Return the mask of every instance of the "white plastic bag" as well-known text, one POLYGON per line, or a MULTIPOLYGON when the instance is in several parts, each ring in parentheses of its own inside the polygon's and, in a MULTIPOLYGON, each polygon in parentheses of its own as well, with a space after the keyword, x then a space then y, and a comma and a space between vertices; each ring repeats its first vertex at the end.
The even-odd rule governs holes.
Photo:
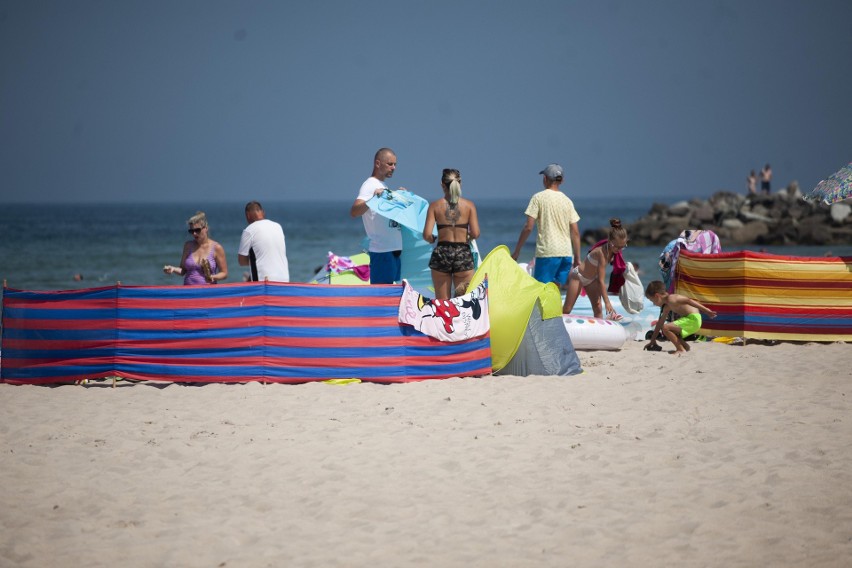
POLYGON ((641 312, 644 306, 644 289, 636 271, 632 263, 627 262, 624 274, 625 282, 619 292, 619 296, 622 306, 628 313, 635 314, 641 312))

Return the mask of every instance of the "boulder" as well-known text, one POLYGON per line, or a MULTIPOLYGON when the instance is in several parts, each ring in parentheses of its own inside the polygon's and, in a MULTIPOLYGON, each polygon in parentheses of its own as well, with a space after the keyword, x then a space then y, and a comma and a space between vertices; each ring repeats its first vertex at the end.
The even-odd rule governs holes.
POLYGON ((798 182, 795 180, 788 185, 786 189, 786 193, 787 197, 791 200, 796 200, 802 198, 802 194, 800 190, 798 182))
POLYGON ((836 223, 841 223, 845 221, 849 216, 852 211, 852 206, 842 202, 838 202, 831 205, 829 210, 831 219, 836 223))
POLYGON ((762 237, 769 235, 769 227, 764 221, 753 221, 731 231, 731 237, 733 241, 740 244, 761 242, 762 237))
POLYGON ((692 208, 689 202, 685 201, 680 201, 669 206, 667 214, 680 217, 688 216, 692 208))
POLYGON ((811 210, 806 202, 800 200, 792 203, 788 206, 787 211, 788 216, 792 219, 801 219, 811 210))
POLYGON ((702 223, 709 223, 714 221, 715 217, 715 211, 709 203, 704 202, 694 209, 692 218, 695 222, 702 223))
POLYGON ((821 245, 831 242, 831 231, 827 224, 809 217, 805 222, 800 223, 798 227, 798 235, 797 244, 806 245, 821 245))

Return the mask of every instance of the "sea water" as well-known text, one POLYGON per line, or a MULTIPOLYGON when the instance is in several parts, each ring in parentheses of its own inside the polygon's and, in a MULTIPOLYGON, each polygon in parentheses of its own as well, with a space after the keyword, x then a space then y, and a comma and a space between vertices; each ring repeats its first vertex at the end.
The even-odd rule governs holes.
MULTIPOLYGON (((124 285, 182 285, 182 277, 163 274, 164 264, 179 264, 184 242, 189 239, 186 220, 200 209, 206 212, 210 228, 210 237, 220 243, 226 251, 229 273, 227 282, 241 282, 246 269, 237 263, 237 250, 241 232, 245 226, 244 202, 224 203, 112 204, 8 204, 0 208, 0 276, 9 288, 33 290, 61 290, 105 286, 120 282, 124 285)), ((349 215, 351 202, 291 201, 263 202, 267 217, 282 224, 285 231, 291 281, 307 282, 326 261, 329 252, 347 257, 362 251, 364 232, 362 221, 349 215)), ((476 200, 482 235, 476 240, 483 256, 497 246, 506 244, 513 251, 525 219, 524 212, 529 195, 507 200, 476 200)), ((580 230, 607 227, 609 217, 619 217, 625 225, 646 214, 654 202, 671 203, 676 199, 641 196, 614 200, 599 198, 574 198, 575 205, 581 217, 580 230)), ((643 283, 660 277, 657 264, 663 246, 642 247, 630 245, 624 252, 625 259, 639 264, 643 283)), ((786 247, 740 246, 728 248, 722 242, 723 250, 766 250, 773 253, 803 256, 823 256, 829 247, 786 247)), ((535 237, 532 233, 519 260, 528 261, 533 257, 535 237)), ((852 255, 852 246, 831 248, 833 254, 852 255)))

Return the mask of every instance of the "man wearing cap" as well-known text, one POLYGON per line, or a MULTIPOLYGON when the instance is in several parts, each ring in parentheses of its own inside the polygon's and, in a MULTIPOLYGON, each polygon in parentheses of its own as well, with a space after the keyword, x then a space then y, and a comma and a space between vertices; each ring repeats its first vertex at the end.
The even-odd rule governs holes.
POLYGON ((525 212, 526 220, 511 258, 517 260, 526 241, 537 222, 538 226, 533 276, 538 280, 545 283, 554 282, 561 288, 565 285, 571 268, 579 263, 580 245, 580 236, 577 224, 580 218, 570 198, 562 192, 559 187, 563 180, 563 168, 557 164, 550 164, 541 172, 545 189, 534 194, 531 199, 525 212))
POLYGON ((385 183, 386 179, 392 177, 396 168, 397 160, 395 153, 389 148, 381 148, 375 153, 372 175, 362 184, 358 195, 351 208, 350 213, 352 217, 362 217, 369 244, 368 250, 370 259, 370 284, 393 284, 401 279, 401 259, 402 237, 399 225, 370 209, 367 203, 374 195, 379 195, 388 189, 385 183))

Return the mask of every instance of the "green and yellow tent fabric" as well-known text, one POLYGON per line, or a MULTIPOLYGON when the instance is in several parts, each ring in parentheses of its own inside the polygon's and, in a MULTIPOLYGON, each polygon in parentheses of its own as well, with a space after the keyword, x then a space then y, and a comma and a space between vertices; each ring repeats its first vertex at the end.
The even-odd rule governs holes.
POLYGON ((489 311, 491 326, 492 371, 497 372, 507 365, 515 355, 524 337, 531 314, 536 305, 540 305, 541 319, 562 318, 562 304, 561 293, 554 283, 544 284, 537 281, 515 262, 506 246, 498 246, 487 255, 478 268, 468 288, 468 292, 479 285, 487 275, 488 279, 489 311))

